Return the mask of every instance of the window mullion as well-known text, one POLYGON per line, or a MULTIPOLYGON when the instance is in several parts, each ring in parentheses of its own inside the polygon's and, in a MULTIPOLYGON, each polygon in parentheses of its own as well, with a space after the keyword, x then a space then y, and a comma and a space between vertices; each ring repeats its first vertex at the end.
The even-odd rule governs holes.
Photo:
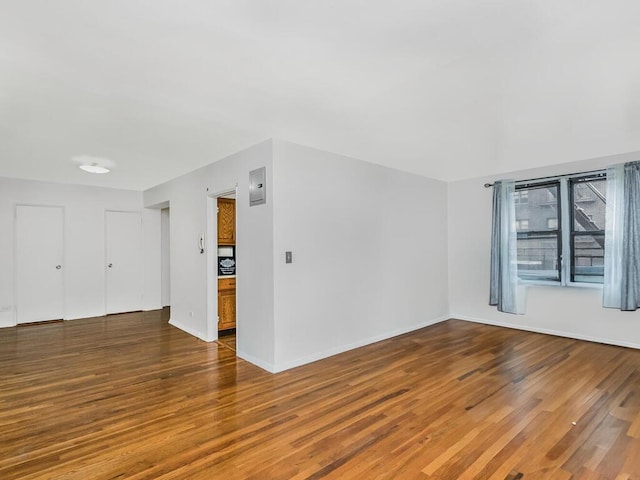
POLYGON ((568 180, 567 178, 560 178, 560 219, 559 226, 561 238, 561 283, 564 287, 569 284, 571 279, 571 225, 572 217, 570 207, 570 198, 568 180))

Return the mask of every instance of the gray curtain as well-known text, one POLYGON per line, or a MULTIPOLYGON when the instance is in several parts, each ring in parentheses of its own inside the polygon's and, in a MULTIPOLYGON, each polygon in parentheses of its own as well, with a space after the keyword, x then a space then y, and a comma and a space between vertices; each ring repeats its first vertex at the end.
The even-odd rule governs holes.
POLYGON ((515 185, 513 181, 502 180, 494 182, 493 194, 491 253, 490 292, 489 304, 496 307, 501 312, 517 314, 523 313, 518 291, 517 262, 515 219, 515 208, 514 199, 515 185))
POLYGON ((633 311, 640 307, 640 162, 631 162, 624 165, 624 194, 622 247, 621 284, 621 310, 633 311))
POLYGON ((493 186, 492 226, 491 241, 490 287, 490 297, 489 304, 493 306, 498 306, 499 309, 501 287, 500 261, 501 247, 500 249, 501 229, 501 219, 502 221, 501 210, 502 206, 501 199, 502 181, 496 181, 493 186))
POLYGON ((622 165, 617 165, 607 170, 607 203, 605 243, 605 269, 603 291, 603 306, 628 311, 637 310, 640 306, 640 162, 632 162, 622 165))

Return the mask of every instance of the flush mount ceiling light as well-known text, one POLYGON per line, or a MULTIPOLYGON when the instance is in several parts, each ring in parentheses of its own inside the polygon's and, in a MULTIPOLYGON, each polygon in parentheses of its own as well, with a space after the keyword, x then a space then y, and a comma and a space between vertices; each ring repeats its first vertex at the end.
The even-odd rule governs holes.
POLYGON ((87 165, 80 165, 79 168, 89 173, 102 174, 110 172, 110 169, 100 166, 95 163, 87 165))
POLYGON ((90 173, 99 174, 104 174, 110 172, 115 163, 111 160, 104 158, 86 155, 80 155, 72 158, 72 162, 76 164, 82 170, 90 173))

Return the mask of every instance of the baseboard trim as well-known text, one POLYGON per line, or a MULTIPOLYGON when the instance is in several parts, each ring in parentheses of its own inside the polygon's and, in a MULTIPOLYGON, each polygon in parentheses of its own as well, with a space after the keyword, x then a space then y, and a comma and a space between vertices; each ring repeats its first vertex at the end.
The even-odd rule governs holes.
POLYGON ((246 353, 236 349, 236 356, 264 370, 270 373, 277 373, 273 364, 264 361, 246 353))
POLYGON ((168 323, 173 326, 181 330, 206 342, 211 342, 216 339, 210 339, 205 335, 200 332, 177 321, 171 318, 168 323))
POLYGON ((445 321, 451 318, 448 314, 440 317, 423 322, 419 324, 401 328, 370 337, 348 344, 333 348, 317 353, 294 360, 279 364, 277 362, 273 373, 277 373, 320 360, 348 351, 401 335, 429 326, 445 321))
POLYGON ((507 322, 501 322, 464 315, 455 314, 451 314, 450 318, 501 327, 550 335, 604 344, 636 349, 640 349, 640 344, 590 336, 568 332, 518 325, 507 322))
POLYGON ((0 319, 0 328, 5 328, 16 327, 18 324, 12 319, 13 320, 8 320, 0 319))

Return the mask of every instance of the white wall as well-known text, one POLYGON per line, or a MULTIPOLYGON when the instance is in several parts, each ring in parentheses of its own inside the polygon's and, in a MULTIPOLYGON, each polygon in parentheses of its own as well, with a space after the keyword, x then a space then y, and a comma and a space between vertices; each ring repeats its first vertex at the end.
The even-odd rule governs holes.
MULTIPOLYGON (((217 240, 209 235, 206 254, 199 254, 198 237, 208 230, 208 207, 215 203, 208 195, 226 192, 238 185, 236 206, 237 224, 237 355, 268 370, 273 370, 274 359, 273 276, 273 236, 272 141, 266 141, 211 164, 205 167, 144 192, 144 203, 148 206, 170 203, 171 324, 207 341, 217 338, 217 319, 208 319, 208 300, 213 299, 213 316, 217 315, 216 284, 208 285, 208 269, 214 272, 217 240), (249 208, 248 183, 249 171, 265 166, 267 170, 267 204, 249 208)), ((210 223, 215 226, 216 215, 214 208, 209 214, 210 223)))
POLYGON ((210 342, 217 337, 215 320, 207 317, 208 300, 217 300, 215 286, 206 283, 215 265, 215 238, 208 238, 209 257, 200 254, 197 247, 198 236, 216 221, 211 195, 225 192, 237 184, 237 327, 238 355, 270 371, 279 371, 430 324, 448 318, 446 183, 281 141, 270 140, 216 162, 206 167, 144 192, 146 206, 170 204, 171 284, 171 324, 210 342), (267 204, 254 207, 248 206, 248 172, 263 165, 267 168, 267 204), (284 265, 284 250, 293 250, 294 263, 284 265))
MULTIPOLYGON (((526 315, 512 315, 499 312, 488 305, 492 191, 483 187, 484 182, 490 183, 499 178, 486 177, 448 183, 449 221, 449 284, 451 317, 523 329, 640 348, 639 314, 601 308, 602 288, 558 287, 532 286, 527 289, 526 315)), ((521 171, 499 177, 517 180, 599 169, 613 164, 640 159, 640 152, 560 165, 553 167, 521 171)))
POLYGON ((447 265, 447 200, 445 183, 282 141, 276 141, 274 153, 274 230, 276 370, 282 370, 415 329, 448 318, 447 265), (292 250, 293 264, 284 264, 285 253, 292 250))
POLYGON ((169 306, 171 301, 170 298, 170 208, 165 208, 161 210, 161 280, 162 284, 161 289, 161 306, 169 306))
MULTIPOLYGON (((0 237, 0 326, 15 326, 14 301, 14 246, 15 204, 56 205, 65 207, 65 320, 105 315, 105 224, 105 210, 142 211, 142 196, 140 192, 93 187, 78 186, 23 180, 0 178, 0 223, 2 230, 0 237)), ((160 308, 160 211, 143 210, 145 256, 144 289, 143 309, 160 308)), ((42 232, 44 241, 46 241, 46 232, 42 232)))

